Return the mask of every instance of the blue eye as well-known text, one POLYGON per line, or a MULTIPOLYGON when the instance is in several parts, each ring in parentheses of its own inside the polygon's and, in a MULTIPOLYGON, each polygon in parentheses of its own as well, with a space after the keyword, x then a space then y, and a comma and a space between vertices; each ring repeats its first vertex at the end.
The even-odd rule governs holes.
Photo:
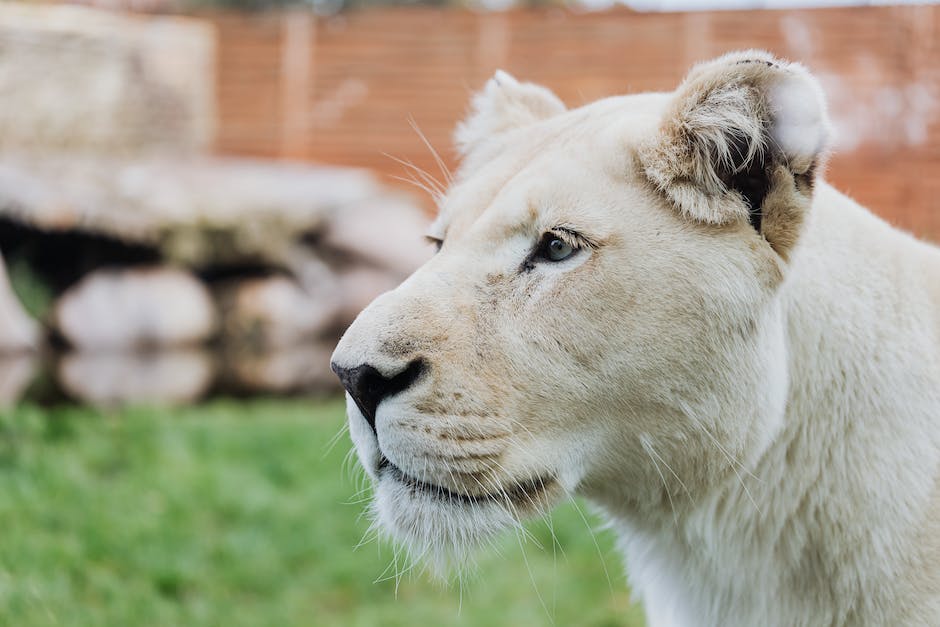
POLYGON ((570 256, 574 252, 574 248, 569 244, 559 239, 553 239, 548 243, 546 257, 553 261, 560 261, 570 256))
POLYGON ((551 233, 546 233, 543 237, 536 254, 537 257, 548 261, 557 262, 562 261, 572 256, 577 249, 569 243, 551 233))

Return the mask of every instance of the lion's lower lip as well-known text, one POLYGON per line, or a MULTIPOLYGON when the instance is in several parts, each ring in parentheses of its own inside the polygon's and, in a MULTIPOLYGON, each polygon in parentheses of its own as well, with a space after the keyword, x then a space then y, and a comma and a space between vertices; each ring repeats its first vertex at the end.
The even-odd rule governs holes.
POLYGON ((543 492, 551 482, 551 479, 539 478, 517 483, 508 488, 503 488, 496 492, 480 494, 458 493, 446 487, 425 482, 405 473, 399 468, 383 456, 378 465, 378 472, 390 476, 395 480, 409 487, 414 491, 446 501, 470 504, 487 503, 485 502, 516 505, 527 504, 534 505, 536 496, 543 492))

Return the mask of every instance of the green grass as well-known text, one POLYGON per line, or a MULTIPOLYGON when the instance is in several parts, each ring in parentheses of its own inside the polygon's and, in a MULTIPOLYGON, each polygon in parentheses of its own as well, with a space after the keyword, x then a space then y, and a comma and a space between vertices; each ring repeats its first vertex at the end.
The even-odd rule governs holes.
POLYGON ((259 401, 244 403, 217 401, 205 406, 183 410, 136 409, 102 413, 91 409, 23 407, 0 413, 0 625, 205 625, 244 626, 545 625, 569 625, 642 625, 641 610, 630 602, 610 536, 598 532, 599 550, 578 511, 568 504, 551 518, 561 547, 553 558, 551 535, 544 521, 528 525, 544 550, 529 541, 523 554, 510 533, 499 551, 481 554, 478 576, 460 589, 439 585, 425 575, 405 576, 396 590, 395 580, 378 581, 394 556, 393 547, 373 541, 354 551, 368 525, 360 515, 365 505, 352 503, 358 483, 341 465, 349 444, 345 434, 331 451, 326 445, 343 423, 339 402, 259 401))

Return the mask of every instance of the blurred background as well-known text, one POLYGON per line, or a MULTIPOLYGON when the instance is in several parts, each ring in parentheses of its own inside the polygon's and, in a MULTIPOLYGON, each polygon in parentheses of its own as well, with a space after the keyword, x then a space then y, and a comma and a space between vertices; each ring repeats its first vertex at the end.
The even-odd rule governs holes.
POLYGON ((642 625, 642 611, 630 598, 618 554, 584 504, 573 502, 482 557, 476 576, 442 587, 368 531, 368 488, 349 459, 341 399, 327 362, 340 333, 374 296, 393 287, 432 254, 422 236, 446 173, 457 165, 450 137, 472 94, 498 68, 550 87, 571 107, 613 94, 674 88, 692 64, 734 49, 758 47, 806 64, 819 77, 829 101, 837 137, 826 178, 890 222, 928 240, 940 238, 940 7, 925 3, 892 4, 838 0, 583 0, 427 0, 98 0, 81 4, 0 2, 0 529, 0 623, 20 625, 461 625, 642 625))

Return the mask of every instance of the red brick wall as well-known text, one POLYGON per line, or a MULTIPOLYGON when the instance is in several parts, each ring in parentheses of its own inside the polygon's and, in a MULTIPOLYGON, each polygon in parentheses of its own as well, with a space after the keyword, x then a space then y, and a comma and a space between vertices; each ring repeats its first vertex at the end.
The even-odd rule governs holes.
POLYGON ((388 153, 435 172, 434 161, 408 122, 413 119, 448 163, 452 164, 451 130, 464 113, 469 96, 499 66, 524 79, 546 84, 571 106, 616 93, 673 89, 692 63, 735 49, 760 47, 806 64, 819 76, 828 95, 839 141, 827 175, 831 181, 893 222, 940 241, 940 7, 922 7, 653 14, 639 14, 624 10, 579 15, 557 9, 488 14, 426 8, 402 8, 351 12, 327 20, 302 14, 218 17, 218 152, 305 159, 367 167, 392 175, 401 175, 404 168, 382 153, 388 153))

